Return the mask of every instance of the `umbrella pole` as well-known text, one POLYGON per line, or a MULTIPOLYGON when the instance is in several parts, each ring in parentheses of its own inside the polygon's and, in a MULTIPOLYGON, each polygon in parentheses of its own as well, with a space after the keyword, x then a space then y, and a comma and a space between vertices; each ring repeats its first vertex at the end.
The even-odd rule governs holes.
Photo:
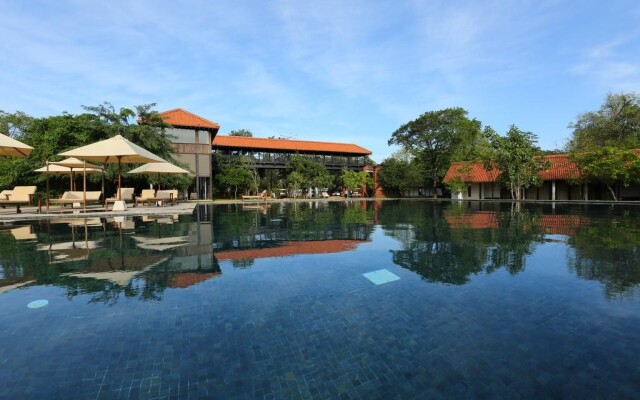
POLYGON ((83 209, 86 214, 86 162, 84 162, 83 165, 83 209))
POLYGON ((105 181, 104 166, 102 169, 102 193, 104 197, 106 197, 105 192, 105 181))
POLYGON ((121 197, 121 157, 123 156, 118 156, 118 200, 122 200, 121 197))
POLYGON ((47 213, 49 210, 49 162, 47 159, 46 164, 47 173, 46 180, 46 207, 47 213))
POLYGON ((105 185, 105 180, 104 167, 102 167, 102 193, 103 197, 105 200, 105 211, 108 211, 108 203, 106 202, 105 185))

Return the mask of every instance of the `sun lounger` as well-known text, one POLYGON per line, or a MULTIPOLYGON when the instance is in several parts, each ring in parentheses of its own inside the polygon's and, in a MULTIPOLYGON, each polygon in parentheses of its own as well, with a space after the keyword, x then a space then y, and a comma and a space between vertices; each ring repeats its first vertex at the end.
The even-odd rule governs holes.
POLYGON ((81 191, 67 191, 63 193, 62 198, 53 199, 49 199, 49 204, 59 204, 64 207, 68 204, 70 204, 74 207, 82 207, 83 205, 94 204, 102 204, 101 196, 103 195, 101 191, 86 191, 86 197, 83 196, 85 192, 81 191))
POLYGON ((270 197, 269 196, 266 190, 265 190, 258 195, 243 195, 242 197, 242 201, 266 201, 270 197))
MULTIPOLYGON (((122 201, 129 202, 134 202, 134 188, 121 188, 121 197, 122 201)), ((119 200, 118 198, 118 194, 117 191, 114 197, 106 198, 105 201, 105 208, 107 208, 109 203, 114 203, 114 202, 119 200)))
POLYGON ((150 205, 152 201, 155 201, 155 190, 153 189, 143 189, 140 195, 140 196, 135 197, 135 206, 138 206, 139 203, 145 204, 146 203, 150 205))
POLYGON ((9 200, 12 193, 12 190, 2 190, 0 193, 0 199, 3 200, 9 200))
POLYGON ((4 195, 5 198, 0 198, 0 207, 4 208, 5 206, 12 205, 16 205, 16 213, 21 213, 20 205, 28 205, 32 204, 33 196, 37 188, 36 186, 16 186, 7 197, 6 191, 4 195))
POLYGON ((165 205, 169 202, 173 205, 175 205, 177 201, 178 194, 178 190, 174 189, 169 189, 171 190, 158 190, 156 193, 155 198, 159 201, 161 205, 165 205))

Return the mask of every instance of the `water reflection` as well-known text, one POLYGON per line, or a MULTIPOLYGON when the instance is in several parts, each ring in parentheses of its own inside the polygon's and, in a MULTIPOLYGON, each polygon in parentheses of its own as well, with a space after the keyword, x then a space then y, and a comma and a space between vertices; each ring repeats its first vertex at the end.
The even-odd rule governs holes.
POLYGON ((374 204, 369 202, 343 202, 330 204, 326 202, 295 202, 253 206, 232 204, 214 208, 213 227, 215 240, 213 244, 214 255, 218 261, 230 261, 235 268, 248 268, 254 264, 255 259, 313 254, 337 253, 355 250, 359 244, 369 241, 374 227, 374 204))
POLYGON ((28 285, 54 285, 64 288, 69 299, 86 294, 89 302, 113 304, 126 297, 146 301, 160 301, 168 289, 187 288, 222 275, 221 262, 237 268, 250 268, 260 259, 305 255, 340 254, 353 259, 352 254, 363 250, 362 244, 372 242, 376 228, 395 240, 398 245, 389 249, 389 262, 415 272, 429 282, 459 285, 467 284, 477 274, 491 274, 501 269, 515 276, 528 268, 533 254, 551 244, 566 248, 566 269, 579 278, 601 282, 607 298, 636 295, 640 282, 640 267, 637 263, 640 238, 640 211, 635 207, 595 205, 526 205, 517 210, 511 203, 460 203, 421 201, 387 201, 379 202, 352 201, 348 202, 304 202, 249 205, 234 204, 198 207, 193 215, 149 216, 134 218, 63 218, 5 225, 0 230, 0 292, 28 285))
POLYGON ((518 209, 507 203, 445 203, 438 205, 415 202, 401 202, 392 204, 385 203, 379 211, 379 222, 388 234, 403 244, 400 250, 391 250, 393 262, 419 274, 427 281, 458 285, 467 283, 472 275, 483 273, 489 274, 502 268, 514 275, 525 270, 529 257, 540 245, 556 239, 568 244, 567 267, 580 278, 601 281, 604 285, 606 297, 630 296, 637 292, 640 281, 640 267, 637 263, 640 239, 640 212, 634 207, 599 205, 573 205, 553 206, 527 205, 518 209))
POLYGON ((140 300, 161 300, 166 288, 184 288, 220 274, 220 270, 211 254, 211 224, 200 218, 204 215, 199 212, 192 216, 167 216, 128 218, 73 218, 45 220, 14 227, 6 232, 0 232, 0 287, 5 291, 21 285, 51 284, 64 288, 69 299, 82 295, 89 295, 88 301, 115 305, 121 298, 136 298, 140 300))

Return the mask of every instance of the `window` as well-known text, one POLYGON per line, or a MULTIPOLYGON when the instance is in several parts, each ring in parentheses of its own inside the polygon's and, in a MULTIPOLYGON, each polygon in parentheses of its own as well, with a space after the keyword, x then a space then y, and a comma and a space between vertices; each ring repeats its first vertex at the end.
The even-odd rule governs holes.
POLYGON ((469 199, 472 195, 472 189, 471 185, 468 185, 467 192, 467 197, 469 197, 469 199))

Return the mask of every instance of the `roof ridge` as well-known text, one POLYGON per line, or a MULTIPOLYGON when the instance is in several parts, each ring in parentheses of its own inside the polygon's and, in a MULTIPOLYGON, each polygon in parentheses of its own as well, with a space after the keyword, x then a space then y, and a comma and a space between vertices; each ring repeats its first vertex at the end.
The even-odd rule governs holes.
POLYGON ((341 145, 348 144, 360 147, 359 145, 353 144, 355 143, 335 142, 322 141, 312 140, 294 139, 274 138, 252 137, 243 136, 221 135, 220 134, 215 137, 228 137, 248 139, 263 140, 272 140, 291 141, 295 141, 309 143, 326 144, 330 144, 341 145))
POLYGON ((179 107, 170 110, 164 111, 159 113, 161 117, 167 116, 171 113, 182 112, 192 117, 205 122, 214 126, 217 126, 219 129, 219 124, 213 121, 209 120, 194 113, 179 107))

